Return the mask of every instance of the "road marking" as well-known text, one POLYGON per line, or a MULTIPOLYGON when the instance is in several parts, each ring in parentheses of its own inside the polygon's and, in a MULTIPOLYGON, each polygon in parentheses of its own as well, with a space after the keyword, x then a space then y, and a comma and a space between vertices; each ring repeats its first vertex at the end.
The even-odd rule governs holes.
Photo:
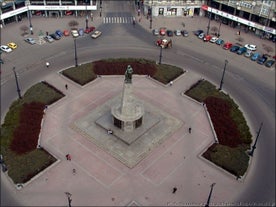
POLYGON ((131 24, 134 18, 135 17, 130 16, 128 17, 104 17, 103 20, 103 24, 131 24))

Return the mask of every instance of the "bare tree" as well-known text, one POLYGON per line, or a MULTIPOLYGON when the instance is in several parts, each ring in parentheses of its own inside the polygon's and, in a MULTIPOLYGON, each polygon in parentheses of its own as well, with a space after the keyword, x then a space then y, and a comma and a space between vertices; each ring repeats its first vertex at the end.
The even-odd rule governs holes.
POLYGON ((27 25, 22 25, 20 28, 21 31, 23 31, 22 36, 26 35, 27 34, 29 33, 27 32, 29 28, 28 27, 27 25))
POLYGON ((268 53, 272 52, 273 50, 274 49, 270 46, 264 44, 262 45, 264 50, 268 53))
POLYGON ((211 29, 212 32, 216 34, 218 30, 219 29, 215 26, 212 26, 211 29))
POLYGON ((236 40, 240 42, 244 42, 244 38, 240 37, 236 38, 236 40))
POLYGON ((67 24, 72 28, 76 27, 80 24, 75 20, 72 20, 67 24))

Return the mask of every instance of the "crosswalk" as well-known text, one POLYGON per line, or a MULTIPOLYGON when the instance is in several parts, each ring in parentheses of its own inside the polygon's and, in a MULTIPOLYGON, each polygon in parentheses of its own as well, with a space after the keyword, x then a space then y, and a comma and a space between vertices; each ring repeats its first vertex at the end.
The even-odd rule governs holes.
POLYGON ((132 16, 128 16, 130 17, 104 17, 103 19, 103 23, 106 24, 129 24, 134 22, 132 21, 136 18, 132 16))

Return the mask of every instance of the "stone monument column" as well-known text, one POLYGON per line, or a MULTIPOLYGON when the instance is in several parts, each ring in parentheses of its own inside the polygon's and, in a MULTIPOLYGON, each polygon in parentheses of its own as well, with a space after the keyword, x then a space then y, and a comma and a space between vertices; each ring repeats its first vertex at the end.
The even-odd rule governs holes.
POLYGON ((125 73, 125 77, 121 102, 119 106, 114 106, 111 111, 113 116, 113 124, 124 131, 131 132, 136 128, 142 125, 143 113, 144 115, 144 109, 142 105, 134 98, 133 93, 132 76, 133 70, 129 64, 125 73))

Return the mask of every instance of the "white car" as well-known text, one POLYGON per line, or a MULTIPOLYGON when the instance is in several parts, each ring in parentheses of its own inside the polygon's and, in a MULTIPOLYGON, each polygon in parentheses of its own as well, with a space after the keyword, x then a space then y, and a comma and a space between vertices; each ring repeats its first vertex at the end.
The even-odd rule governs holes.
POLYGON ((97 38, 103 33, 99 31, 96 31, 90 36, 95 39, 96 38, 97 38))
POLYGON ((7 53, 12 52, 12 49, 9 47, 5 45, 1 45, 1 47, 0 47, 2 51, 7 52, 7 53))
POLYGON ((25 41, 30 44, 32 45, 36 43, 34 39, 32 38, 26 38, 25 41))
POLYGON ((257 46, 252 44, 246 44, 245 46, 248 50, 255 51, 257 48, 257 46))
POLYGON ((181 30, 175 30, 175 35, 177 36, 181 36, 181 30))
POLYGON ((79 33, 77 29, 73 29, 72 28, 71 33, 73 37, 78 37, 79 35, 79 33))
POLYGON ((212 37, 210 41, 208 42, 215 43, 218 39, 218 37, 214 37, 216 36, 212 37))

